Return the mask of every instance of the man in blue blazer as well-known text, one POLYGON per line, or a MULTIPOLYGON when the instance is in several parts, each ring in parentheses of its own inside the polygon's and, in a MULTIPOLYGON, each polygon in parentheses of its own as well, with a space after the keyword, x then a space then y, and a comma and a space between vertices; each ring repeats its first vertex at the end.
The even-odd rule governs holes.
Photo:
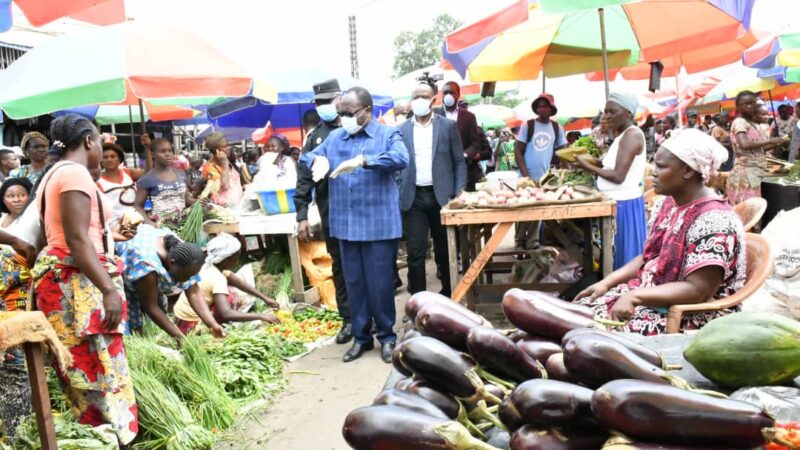
POLYGON ((402 124, 399 128, 409 154, 409 164, 400 174, 400 207, 403 214, 404 233, 406 238, 408 259, 408 287, 411 294, 426 290, 425 262, 429 230, 433 238, 435 258, 442 275, 442 294, 449 296, 451 292, 446 231, 440 220, 440 208, 461 192, 466 184, 466 167, 461 139, 455 122, 440 115, 433 114, 432 106, 436 93, 435 84, 421 83, 413 90, 411 103, 414 118, 402 124))

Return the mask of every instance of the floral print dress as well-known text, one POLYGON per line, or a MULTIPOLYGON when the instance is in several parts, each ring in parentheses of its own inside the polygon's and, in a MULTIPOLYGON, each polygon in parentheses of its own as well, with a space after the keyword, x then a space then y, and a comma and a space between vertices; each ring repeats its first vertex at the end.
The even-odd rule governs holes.
MULTIPOLYGON (((679 207, 672 197, 668 197, 657 207, 651 219, 650 228, 643 252, 644 263, 636 278, 612 288, 604 295, 594 300, 583 299, 577 302, 591 307, 599 317, 608 318, 610 309, 623 294, 639 288, 651 287, 684 280, 693 272, 703 267, 714 266, 722 268, 724 272, 723 281, 713 298, 718 299, 731 295, 743 287, 746 275, 746 260, 744 234, 741 222, 731 207, 721 199, 706 197, 679 207)), ((668 309, 637 305, 630 320, 622 327, 623 331, 648 335, 665 333, 668 309)), ((738 307, 724 310, 683 315, 681 330, 698 329, 715 318, 736 311, 738 307)))
POLYGON ((736 136, 740 133, 744 133, 749 141, 762 141, 768 138, 763 128, 740 117, 733 120, 730 133, 731 141, 735 156, 735 164, 727 179, 726 188, 726 194, 731 205, 735 205, 753 197, 761 197, 761 182, 767 172, 766 154, 764 150, 760 148, 752 150, 743 150, 738 147, 736 136))

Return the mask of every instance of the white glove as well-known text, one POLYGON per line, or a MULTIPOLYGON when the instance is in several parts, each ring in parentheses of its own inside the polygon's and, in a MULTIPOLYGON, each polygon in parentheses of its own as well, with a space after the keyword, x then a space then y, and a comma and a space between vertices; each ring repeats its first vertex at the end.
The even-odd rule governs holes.
POLYGON ((313 161, 311 169, 312 171, 312 181, 317 182, 325 178, 330 169, 330 164, 327 158, 322 156, 317 156, 313 161))
POLYGON ((364 166, 365 159, 363 155, 360 155, 356 157, 343 162, 331 173, 330 178, 336 178, 337 176, 351 172, 359 168, 364 166))

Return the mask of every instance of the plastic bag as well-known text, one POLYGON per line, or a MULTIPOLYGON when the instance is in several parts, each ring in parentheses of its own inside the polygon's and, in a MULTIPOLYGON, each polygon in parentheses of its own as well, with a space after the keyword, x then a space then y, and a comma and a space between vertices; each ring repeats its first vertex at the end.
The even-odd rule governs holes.
POLYGON ((800 389, 782 386, 770 386, 768 387, 753 387, 740 389, 730 395, 731 399, 747 402, 759 406, 765 410, 779 422, 795 422, 800 421, 800 389))

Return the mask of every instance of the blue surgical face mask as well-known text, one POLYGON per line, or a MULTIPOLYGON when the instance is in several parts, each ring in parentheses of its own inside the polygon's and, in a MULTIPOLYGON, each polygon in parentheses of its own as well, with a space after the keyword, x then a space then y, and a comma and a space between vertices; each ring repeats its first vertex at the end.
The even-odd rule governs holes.
POLYGON ((431 100, 423 98, 418 98, 411 101, 412 110, 415 116, 422 117, 427 116, 431 111, 431 100))
POLYGON ((338 113, 336 107, 333 103, 324 104, 316 106, 316 110, 322 120, 326 122, 330 122, 334 120, 338 117, 338 113))
POLYGON ((445 94, 443 98, 443 102, 445 106, 449 108, 455 105, 456 101, 455 97, 451 94, 445 94))

